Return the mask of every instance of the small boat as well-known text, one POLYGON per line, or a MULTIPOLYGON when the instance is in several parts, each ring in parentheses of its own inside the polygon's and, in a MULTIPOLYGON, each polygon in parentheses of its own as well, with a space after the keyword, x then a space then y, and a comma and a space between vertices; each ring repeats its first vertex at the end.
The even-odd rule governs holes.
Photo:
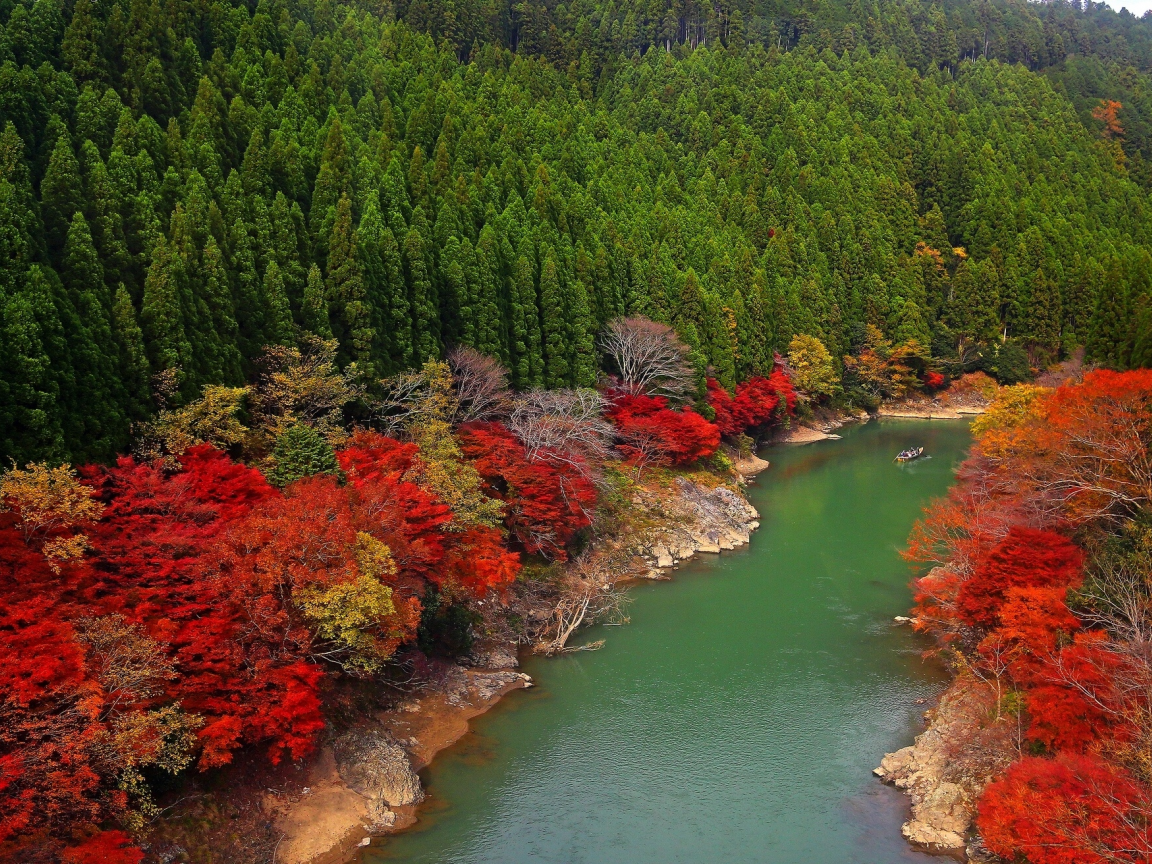
POLYGON ((894 461, 901 462, 911 461, 923 455, 924 451, 924 447, 915 447, 904 450, 896 456, 894 461))

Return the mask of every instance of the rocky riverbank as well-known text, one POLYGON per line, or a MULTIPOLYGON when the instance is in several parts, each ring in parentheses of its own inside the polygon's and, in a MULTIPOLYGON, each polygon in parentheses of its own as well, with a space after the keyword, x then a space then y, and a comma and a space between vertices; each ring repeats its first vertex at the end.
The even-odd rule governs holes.
MULTIPOLYGON (((514 590, 486 615, 488 635, 467 660, 471 666, 437 661, 421 670, 421 683, 410 688, 399 703, 329 735, 318 755, 309 761, 292 789, 267 791, 260 806, 272 821, 278 838, 273 854, 275 864, 340 864, 353 856, 357 848, 414 823, 424 794, 417 772, 468 732, 470 720, 488 710, 510 691, 533 686, 528 676, 517 671, 519 643, 509 640, 500 623, 513 609, 517 617, 534 623, 518 642, 540 640, 547 631, 558 599, 555 594, 514 590)), ((596 590, 610 591, 631 578, 666 578, 663 572, 699 554, 718 554, 749 542, 750 533, 759 526, 759 515, 740 491, 744 479, 769 466, 767 462, 754 456, 734 460, 734 473, 726 477, 705 471, 687 475, 654 472, 646 482, 632 484, 632 497, 620 511, 621 523, 586 556, 613 566, 583 567, 604 581, 596 590)))
POLYGON ((933 709, 925 712, 926 730, 917 737, 914 744, 886 755, 873 773, 884 782, 904 791, 912 801, 911 817, 902 827, 903 836, 914 846, 934 853, 947 854, 975 864, 996 860, 987 853, 974 829, 975 804, 985 786, 1017 757, 1018 733, 1015 717, 999 712, 991 687, 965 672, 957 676, 933 709))

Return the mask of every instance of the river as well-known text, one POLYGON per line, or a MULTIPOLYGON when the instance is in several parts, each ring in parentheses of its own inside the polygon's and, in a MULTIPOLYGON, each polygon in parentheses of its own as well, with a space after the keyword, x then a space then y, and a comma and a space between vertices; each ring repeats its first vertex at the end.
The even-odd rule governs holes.
POLYGON ((744 550, 699 558, 675 573, 672 582, 637 585, 628 626, 588 630, 584 639, 607 639, 602 650, 525 662, 538 687, 513 693, 473 724, 475 730, 423 772, 430 798, 416 827, 363 852, 363 862, 602 864, 737 864, 889 864, 940 861, 907 848, 898 830, 908 811, 904 796, 870 777, 884 753, 912 742, 924 705, 943 687, 944 672, 921 659, 923 641, 891 620, 910 606, 909 569, 897 554, 925 503, 946 491, 969 440, 966 422, 884 421, 847 429, 842 440, 764 450, 772 464, 749 489, 763 523, 744 550), (896 451, 920 443, 932 457, 902 466, 891 462, 896 451))

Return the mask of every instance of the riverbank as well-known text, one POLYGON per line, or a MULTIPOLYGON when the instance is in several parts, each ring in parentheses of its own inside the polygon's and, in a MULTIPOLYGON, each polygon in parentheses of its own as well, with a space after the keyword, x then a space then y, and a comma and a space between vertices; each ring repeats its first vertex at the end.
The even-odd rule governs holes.
POLYGON ((1011 724, 995 722, 997 707, 988 687, 969 675, 960 675, 949 685, 934 707, 925 712, 927 727, 912 745, 886 755, 873 773, 885 783, 903 791, 911 801, 911 816, 901 827, 903 837, 915 847, 976 864, 993 861, 973 832, 977 800, 984 787, 1019 755, 1011 724))
POLYGON ((550 591, 537 584, 517 584, 502 598, 493 598, 479 629, 485 633, 465 663, 431 662, 419 669, 420 682, 406 689, 394 705, 329 736, 317 755, 308 761, 294 790, 264 797, 262 807, 273 823, 278 840, 272 854, 277 864, 336 864, 349 860, 361 845, 414 824, 424 795, 417 772, 466 734, 471 720, 492 708, 509 692, 533 686, 530 677, 517 671, 519 650, 559 653, 569 649, 558 631, 573 623, 564 619, 565 602, 584 584, 600 596, 619 593, 630 580, 667 578, 664 573, 699 554, 717 554, 746 544, 760 517, 743 495, 742 481, 769 466, 767 460, 733 454, 731 470, 686 472, 652 471, 627 485, 630 497, 617 505, 615 523, 580 561, 567 567, 566 585, 550 591), (509 619, 527 622, 521 634, 508 632, 509 619))
POLYGON ((363 852, 363 864, 508 861, 694 864, 711 856, 733 862, 805 860, 815 864, 931 864, 932 858, 908 850, 899 828, 907 814, 904 796, 870 778, 875 756, 911 743, 924 708, 945 686, 943 669, 920 659, 918 639, 889 623, 907 604, 906 570, 895 551, 925 502, 947 490, 953 464, 967 442, 966 424, 887 421, 846 427, 841 441, 760 451, 773 467, 745 491, 762 517, 748 547, 717 556, 698 552, 667 582, 630 587, 629 626, 590 630, 572 644, 608 639, 601 651, 522 659, 537 684, 474 721, 475 733, 438 757, 422 776, 429 796, 418 826, 363 852), (937 456, 908 471, 893 465, 890 456, 913 433, 937 456))

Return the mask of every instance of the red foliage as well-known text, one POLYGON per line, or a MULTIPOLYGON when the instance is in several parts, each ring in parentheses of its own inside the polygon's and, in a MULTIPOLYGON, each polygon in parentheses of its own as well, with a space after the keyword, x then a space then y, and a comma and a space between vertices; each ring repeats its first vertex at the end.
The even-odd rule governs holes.
MULTIPOLYGON (((1145 696, 1152 671, 1141 641, 1123 642, 1129 608, 1097 607, 1097 614, 1113 617, 1115 627, 1090 630, 1067 606, 1068 590, 1079 586, 1084 562, 1081 550, 1058 532, 1019 525, 1081 528, 1086 535, 1107 533, 1152 503, 1152 371, 1123 372, 1095 371, 1042 397, 1017 419, 1008 415, 988 426, 961 471, 961 481, 943 502, 936 503, 914 533, 909 558, 942 566, 916 581, 918 623, 946 639, 985 630, 970 663, 1000 694, 1004 678, 1023 699, 1027 740, 1056 755, 1051 759, 1024 757, 985 790, 979 805, 979 826, 987 845, 1002 858, 1041 864, 1088 864, 1152 860, 1152 787, 1126 772, 1124 764, 1140 765, 1149 727, 1145 696)), ((1131 582, 1143 576, 1121 573, 1117 578, 1131 582)), ((1135 583, 1131 597, 1140 595, 1144 586, 1135 583)), ((1123 584, 1115 595, 1127 598, 1123 584)))
POLYGON ((748 430, 777 423, 783 411, 790 415, 794 412, 796 397, 790 378, 778 367, 768 378, 757 376, 737 385, 734 399, 715 379, 707 379, 708 401, 715 413, 715 422, 724 436, 737 436, 748 430))
POLYGON ((1121 770, 1092 756, 1062 755, 1052 760, 1026 756, 1011 766, 1004 778, 989 785, 979 801, 978 826, 988 848, 1007 860, 1027 860, 1033 864, 1103 864, 1110 861, 1148 861, 1152 855, 1152 804, 1148 790, 1121 770))
POLYGON ((972 578, 963 583, 957 595, 956 606, 962 620, 971 625, 993 626, 997 623, 999 610, 1009 589, 1019 587, 1068 587, 1078 583, 1084 558, 1079 548, 1064 537, 1053 532, 1013 526, 1005 537, 978 566, 972 578))
POLYGON ((683 465, 712 455, 720 445, 720 429, 690 409, 674 410, 667 407, 668 399, 661 397, 616 393, 613 397, 607 415, 617 427, 618 448, 627 461, 637 465, 660 464, 683 465))
POLYGON ((342 470, 358 485, 386 476, 401 474, 412 466, 418 448, 416 444, 403 442, 366 430, 358 430, 352 437, 347 445, 336 454, 342 470))
POLYGON ((944 375, 938 372, 932 371, 927 371, 924 376, 923 383, 925 390, 934 391, 944 388, 946 379, 944 375))
POLYGON ((138 864, 144 859, 144 853, 134 845, 131 837, 123 832, 112 830, 98 833, 76 846, 63 850, 63 860, 69 864, 138 864))
POLYGON ((487 485, 489 493, 507 503, 506 525, 529 553, 543 554, 556 560, 567 560, 566 547, 578 531, 590 525, 596 501, 596 489, 584 472, 567 462, 544 460, 530 461, 522 444, 502 424, 491 422, 465 424, 459 432, 462 451, 471 459, 487 485))

